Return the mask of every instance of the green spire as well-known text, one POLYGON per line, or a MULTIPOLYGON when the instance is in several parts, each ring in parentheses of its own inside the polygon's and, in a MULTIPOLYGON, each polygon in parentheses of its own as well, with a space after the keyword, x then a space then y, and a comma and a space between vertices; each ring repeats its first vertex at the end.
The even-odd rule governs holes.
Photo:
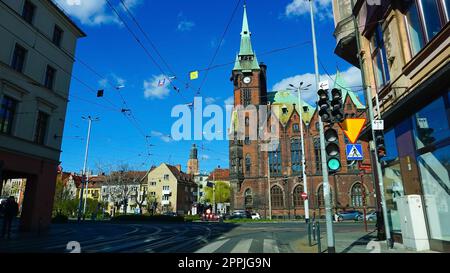
POLYGON ((235 66, 233 70, 241 70, 244 72, 248 72, 252 70, 259 70, 260 68, 258 64, 256 56, 252 48, 251 39, 251 33, 249 29, 248 19, 247 18, 246 5, 244 5, 243 23, 242 26, 241 37, 240 50, 236 60, 235 66))
POLYGON ((333 89, 334 88, 341 89, 342 93, 342 97, 344 101, 345 101, 347 94, 358 109, 365 109, 365 107, 360 101, 356 94, 349 88, 346 86, 348 86, 345 80, 341 75, 339 70, 337 70, 333 89))

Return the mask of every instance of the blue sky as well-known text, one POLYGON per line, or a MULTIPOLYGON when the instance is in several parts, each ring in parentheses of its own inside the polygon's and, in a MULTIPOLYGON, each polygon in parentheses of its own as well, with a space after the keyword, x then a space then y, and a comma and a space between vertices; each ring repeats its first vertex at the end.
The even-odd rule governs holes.
MULTIPOLYGON (((168 85, 162 88, 157 88, 157 81, 163 78, 160 71, 113 13, 104 0, 93 1, 81 0, 55 0, 86 33, 87 37, 79 40, 76 54, 77 58, 92 67, 101 78, 77 61, 74 66, 73 74, 94 89, 105 89, 105 98, 97 98, 95 93, 76 80, 72 80, 70 92, 72 96, 68 106, 61 157, 62 165, 65 171, 79 171, 82 167, 87 129, 87 122, 80 117, 89 115, 99 117, 100 121, 93 123, 88 165, 95 171, 99 167, 115 166, 125 162, 133 169, 145 170, 162 162, 181 165, 185 171, 190 147, 195 142, 199 147, 200 170, 209 171, 218 165, 228 169, 228 141, 174 141, 169 137, 172 124, 177 119, 170 116, 173 106, 191 102, 205 74, 202 70, 199 79, 190 82, 189 71, 207 68, 211 60, 237 1, 212 1, 202 0, 194 1, 172 0, 163 1, 125 0, 125 2, 177 77, 174 83, 180 90, 181 96, 168 85), (131 109, 135 119, 121 114, 119 108, 131 109), (113 89, 117 85, 123 85, 120 91, 113 89), (186 89, 185 82, 189 82, 192 88, 186 89), (128 104, 124 107, 120 94, 128 104), (148 143, 155 145, 148 148, 148 143), (152 155, 148 157, 149 148, 152 155)), ((268 64, 268 87, 272 90, 282 89, 290 83, 313 82, 314 65, 312 51, 311 38, 309 13, 304 0, 247 0, 247 8, 253 47, 256 52, 259 61, 268 64), (270 54, 263 54, 272 50, 300 44, 304 45, 270 54)), ((333 78, 338 66, 350 86, 360 85, 359 71, 334 55, 335 41, 333 36, 334 24, 332 17, 331 0, 320 0, 316 2, 318 14, 316 24, 319 58, 333 78)), ((200 92, 204 102, 222 105, 232 96, 233 88, 230 79, 232 63, 211 70, 200 92)), ((242 2, 231 24, 216 58, 214 65, 233 62, 239 48, 243 9, 242 2)), ((161 67, 166 68, 116 0, 109 0, 123 16, 161 67)), ((316 92, 312 89, 307 98, 312 103, 316 92)), ((321 67, 322 79, 329 79, 321 67)), ((164 74, 172 76, 165 68, 164 74)))

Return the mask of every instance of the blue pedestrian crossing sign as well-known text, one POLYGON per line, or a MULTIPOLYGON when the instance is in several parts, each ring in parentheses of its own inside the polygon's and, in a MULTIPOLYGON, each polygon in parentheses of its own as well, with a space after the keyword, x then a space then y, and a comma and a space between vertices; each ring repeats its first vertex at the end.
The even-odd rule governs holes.
POLYGON ((347 144, 346 149, 347 160, 363 160, 363 156, 362 145, 360 144, 347 144))

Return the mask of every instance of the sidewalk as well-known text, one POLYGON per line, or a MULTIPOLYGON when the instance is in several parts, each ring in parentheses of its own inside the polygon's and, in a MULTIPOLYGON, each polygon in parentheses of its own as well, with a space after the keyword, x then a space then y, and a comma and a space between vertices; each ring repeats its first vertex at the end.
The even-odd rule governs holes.
MULTIPOLYGON (((368 232, 335 233, 335 247, 336 253, 439 253, 434 251, 416 251, 411 249, 407 249, 404 245, 395 242, 392 249, 388 249, 386 241, 376 241, 376 231, 370 231, 368 232)), ((291 246, 294 251, 300 253, 318 253, 318 249, 317 242, 312 239, 312 246, 310 247, 308 243, 308 237, 306 236, 291 243, 291 246)), ((327 253, 327 241, 326 232, 321 232, 321 249, 322 253, 327 253)))

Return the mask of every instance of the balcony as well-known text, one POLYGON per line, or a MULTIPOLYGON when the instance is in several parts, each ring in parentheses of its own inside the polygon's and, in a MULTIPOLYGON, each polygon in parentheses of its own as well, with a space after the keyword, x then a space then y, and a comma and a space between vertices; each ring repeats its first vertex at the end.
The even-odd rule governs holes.
POLYGON ((166 205, 170 205, 170 201, 168 200, 162 200, 161 203, 161 205, 165 206, 166 205))
POLYGON ((359 68, 359 61, 357 57, 357 46, 355 33, 354 28, 353 15, 341 20, 337 24, 333 35, 336 39, 337 43, 334 53, 354 66, 359 68))
POLYGON ((170 195, 171 194, 171 190, 170 189, 168 190, 163 190, 162 193, 164 195, 170 195))

